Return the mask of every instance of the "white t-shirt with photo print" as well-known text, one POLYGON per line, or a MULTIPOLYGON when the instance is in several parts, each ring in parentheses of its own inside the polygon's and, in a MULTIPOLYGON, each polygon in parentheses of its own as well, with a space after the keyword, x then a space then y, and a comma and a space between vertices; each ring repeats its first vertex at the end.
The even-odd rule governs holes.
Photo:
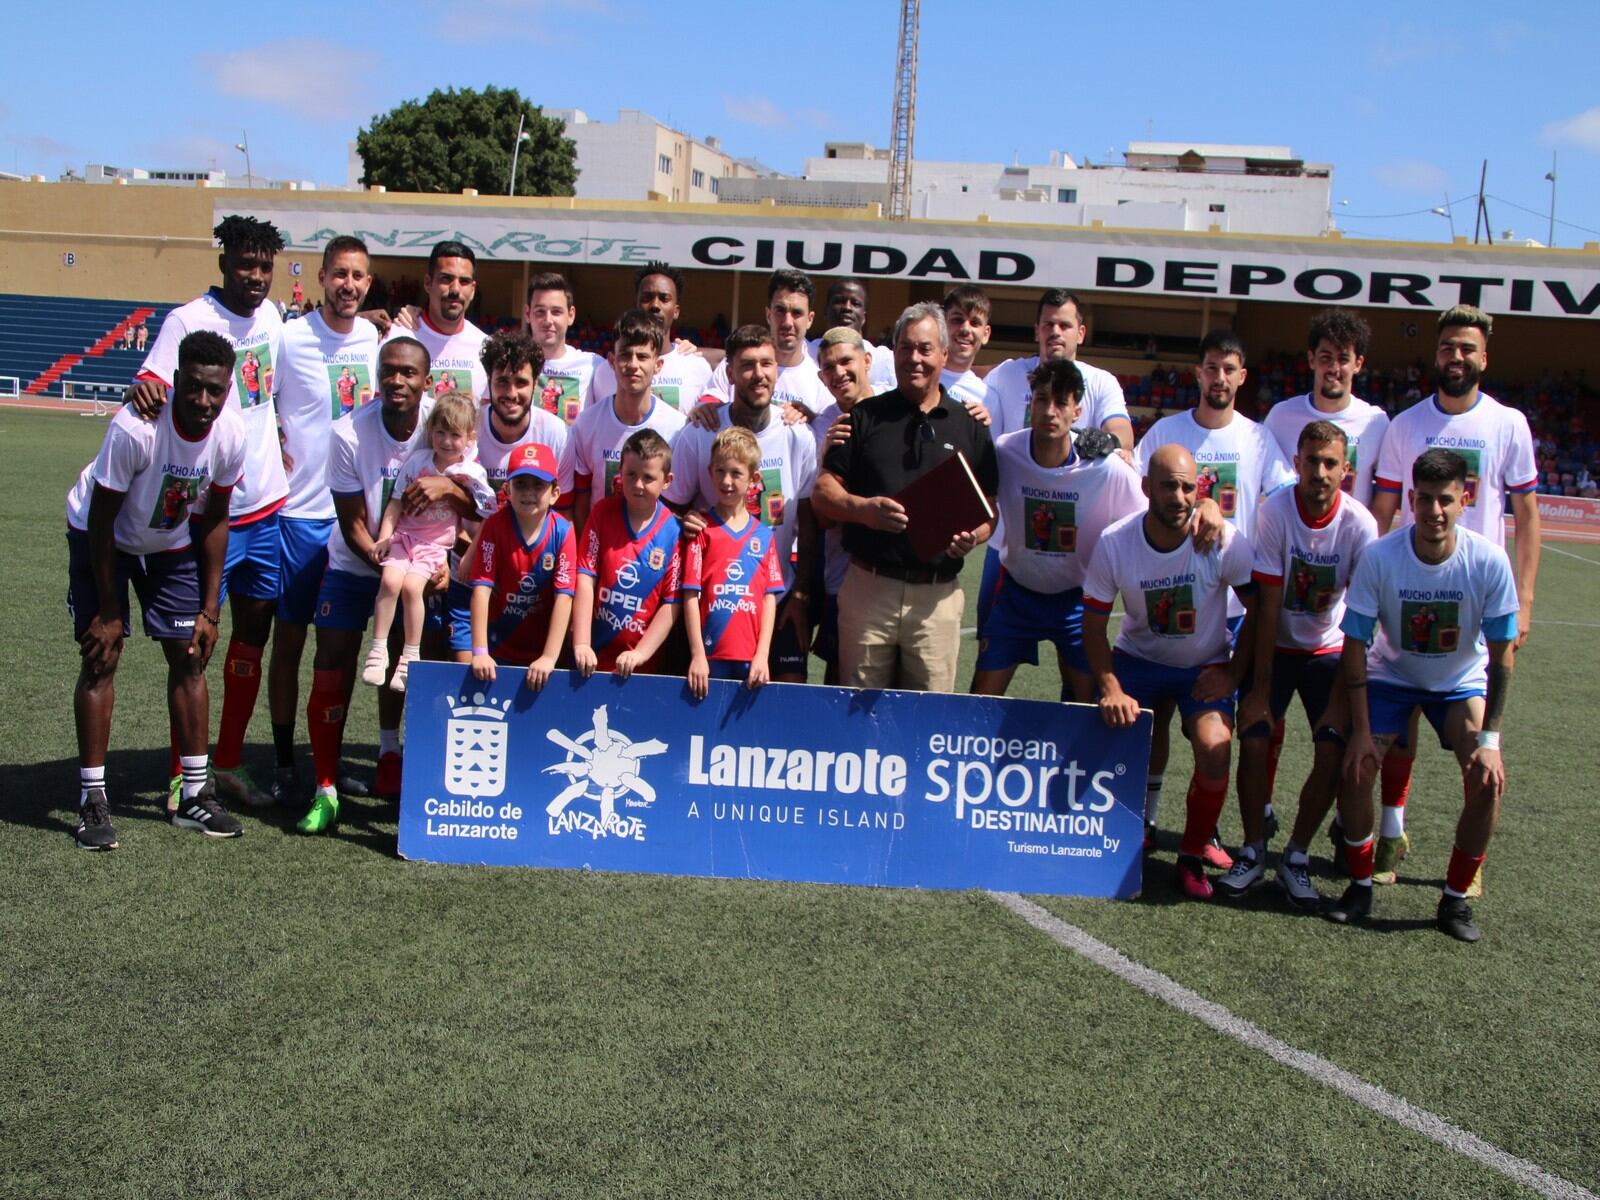
POLYGON ((1520 410, 1502 404, 1481 391, 1477 401, 1467 412, 1453 415, 1441 409, 1434 394, 1398 414, 1389 426, 1377 464, 1375 489, 1400 495, 1395 527, 1411 524, 1414 518, 1409 501, 1412 467, 1418 457, 1431 448, 1450 449, 1463 456, 1468 462, 1469 495, 1459 523, 1501 547, 1505 546, 1504 513, 1507 494, 1532 492, 1537 484, 1537 468, 1528 420, 1520 410))
MULTIPOLYGON (((1028 376, 1039 364, 1039 356, 1033 355, 1006 360, 994 367, 984 380, 988 396, 984 401, 991 415, 991 436, 996 437, 1028 427, 1032 393, 1028 376)), ((1080 401, 1080 411, 1074 429, 1101 429, 1108 419, 1129 417, 1122 386, 1114 374, 1081 360, 1074 360, 1084 381, 1084 394, 1080 401)))
POLYGON ((1325 420, 1339 427, 1347 437, 1346 461, 1350 466, 1342 488, 1365 506, 1371 505, 1374 475, 1390 419, 1383 409, 1352 395, 1338 412, 1324 412, 1317 409, 1310 394, 1283 399, 1269 409, 1262 423, 1291 464, 1297 452, 1300 435, 1306 425, 1317 420, 1325 420))
POLYGON ((686 413, 694 408, 707 393, 714 370, 701 354, 685 354, 675 349, 663 356, 661 365, 653 380, 651 390, 661 400, 676 410, 686 413))
POLYGON ((1225 595, 1250 583, 1253 553, 1249 540, 1225 525, 1221 542, 1203 554, 1195 550, 1192 538, 1186 537, 1176 549, 1162 552, 1149 542, 1142 512, 1127 516, 1102 533, 1083 586, 1085 608, 1108 613, 1120 593, 1125 612, 1115 640, 1115 648, 1150 662, 1184 669, 1228 661, 1230 650, 1225 595))
POLYGON ((606 357, 567 345, 565 352, 558 358, 546 360, 536 381, 535 401, 545 411, 559 418, 571 428, 582 412, 611 398, 617 390, 614 371, 606 357))
POLYGON ((477 460, 484 470, 490 485, 497 494, 507 483, 510 457, 521 446, 532 443, 548 446, 558 462, 569 439, 569 428, 558 418, 535 406, 530 409, 528 426, 519 439, 509 443, 502 441, 494 430, 492 405, 484 404, 479 411, 476 444, 477 460))
POLYGON ((463 321, 462 328, 452 334, 439 330, 424 311, 416 329, 411 331, 395 324, 384 339, 385 343, 399 337, 410 337, 422 343, 429 351, 432 377, 431 395, 438 396, 454 390, 464 391, 476 399, 487 399, 489 392, 489 379, 481 360, 482 347, 489 335, 469 321, 463 321))
MULTIPOLYGON (((392 439, 383 422, 383 402, 365 405, 333 423, 327 473, 329 490, 335 498, 361 496, 365 502, 368 533, 375 537, 401 468, 414 449, 427 444, 427 418, 432 406, 432 397, 424 396, 418 411, 416 428, 407 440, 392 439)), ((337 524, 330 533, 328 568, 364 577, 376 576, 379 572, 349 548, 337 524)))
POLYGON ((1134 452, 1136 468, 1143 477, 1155 451, 1165 445, 1180 444, 1191 452, 1199 472, 1198 499, 1211 498, 1217 502, 1224 518, 1249 539, 1253 535, 1259 501, 1297 478, 1275 439, 1256 422, 1234 411, 1228 424, 1215 430, 1200 425, 1191 410, 1166 416, 1155 422, 1139 441, 1134 452))
POLYGON ((177 374, 179 344, 188 333, 204 330, 220 334, 234 347, 237 356, 227 403, 243 417, 247 443, 245 475, 230 497, 230 515, 234 522, 279 504, 288 494, 288 483, 282 460, 273 395, 275 375, 281 352, 282 319, 275 305, 265 300, 250 317, 237 315, 222 305, 217 288, 167 313, 141 367, 138 377, 155 379, 171 390, 177 374))
POLYGON ((1455 551, 1441 564, 1427 564, 1417 556, 1411 526, 1399 528, 1375 542, 1361 558, 1348 588, 1344 632, 1357 637, 1373 636, 1367 660, 1372 680, 1439 694, 1486 687, 1488 654, 1482 630, 1491 620, 1507 626, 1506 632, 1515 637, 1519 605, 1513 570, 1505 551, 1493 542, 1457 524, 1455 551))
POLYGON ((288 497, 280 515, 310 520, 331 518, 336 514, 327 484, 327 463, 333 422, 376 397, 378 332, 373 324, 357 317, 351 332, 343 335, 330 329, 319 311, 285 324, 282 336, 282 355, 275 376, 275 401, 283 436, 283 451, 290 458, 288 497))
POLYGON ((616 414, 614 397, 583 410, 571 428, 558 465, 559 488, 563 496, 575 496, 578 490, 588 491, 593 506, 612 492, 620 465, 622 449, 628 438, 643 428, 655 429, 670 446, 674 446, 687 421, 675 408, 652 396, 650 406, 643 419, 637 424, 625 424, 616 414))
POLYGON ((1336 493, 1334 507, 1320 520, 1309 519, 1301 507, 1296 487, 1289 487, 1271 495, 1259 510, 1255 537, 1253 574, 1257 582, 1283 588, 1282 606, 1276 636, 1278 648, 1305 654, 1331 653, 1342 649, 1343 635, 1340 629, 1350 577, 1363 554, 1377 539, 1376 521, 1365 507, 1344 492, 1336 493))
POLYGON ((95 485, 123 494, 124 501, 112 527, 116 549, 134 556, 180 551, 191 544, 189 518, 204 511, 211 486, 237 488, 245 470, 247 451, 244 418, 226 406, 200 439, 190 439, 178 431, 170 402, 153 420, 143 420, 125 405, 112 419, 98 455, 82 471, 66 499, 69 527, 86 532, 95 485))
POLYGON ((999 556, 1006 573, 1030 591, 1052 594, 1082 587, 1089 564, 1103 532, 1118 521, 1147 507, 1138 475, 1118 454, 1087 461, 1074 450, 1065 464, 1052 468, 1041 466, 1033 458, 1031 430, 1023 429, 1003 436, 995 441, 1000 483, 996 501, 1006 531, 999 556))

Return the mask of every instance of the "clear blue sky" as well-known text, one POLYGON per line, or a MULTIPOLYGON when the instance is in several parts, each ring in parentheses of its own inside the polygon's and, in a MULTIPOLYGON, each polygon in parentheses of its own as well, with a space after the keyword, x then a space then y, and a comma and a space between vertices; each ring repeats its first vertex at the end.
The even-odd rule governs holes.
MULTIPOLYGON (((887 143, 899 6, 889 1, 803 6, 713 2, 665 6, 626 0, 482 0, 319 6, 288 1, 249 8, 176 2, 169 5, 21 5, 6 19, 13 46, 0 103, 0 168, 55 175, 88 164, 244 168, 234 145, 248 129, 256 173, 343 182, 347 144, 374 113, 440 86, 509 85, 548 107, 577 107, 606 120, 620 107, 644 109, 698 137, 720 134, 727 149, 793 173, 829 139, 887 143)), ((1480 162, 1488 158, 1493 228, 1546 238, 1552 152, 1559 153, 1557 245, 1600 240, 1600 5, 1591 0, 1520 5, 1467 3, 1429 6, 1350 0, 1334 7, 1275 3, 1129 3, 1098 6, 928 0, 923 5, 916 155, 932 159, 1043 162, 1053 148, 1103 162, 1133 139, 1289 144, 1305 160, 1334 163, 1334 216, 1350 234, 1443 241, 1449 227, 1428 209, 1451 198, 1457 231, 1471 232, 1480 162)))

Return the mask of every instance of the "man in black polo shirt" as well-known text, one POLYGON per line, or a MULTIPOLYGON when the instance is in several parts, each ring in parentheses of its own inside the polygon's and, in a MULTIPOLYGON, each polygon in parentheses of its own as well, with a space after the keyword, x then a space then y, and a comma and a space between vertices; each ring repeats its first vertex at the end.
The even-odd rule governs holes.
POLYGON ((905 309, 896 325, 893 345, 897 388, 861 402, 852 410, 850 438, 826 452, 812 498, 816 514, 843 525, 843 545, 851 560, 839 596, 840 681, 844 686, 940 691, 954 690, 964 596, 957 579, 965 556, 990 536, 991 524, 954 536, 938 560, 920 561, 906 535, 908 516, 894 496, 959 450, 965 455, 980 485, 992 501, 999 483, 996 459, 989 432, 944 391, 939 380, 947 358, 948 332, 941 306, 923 302, 905 309))

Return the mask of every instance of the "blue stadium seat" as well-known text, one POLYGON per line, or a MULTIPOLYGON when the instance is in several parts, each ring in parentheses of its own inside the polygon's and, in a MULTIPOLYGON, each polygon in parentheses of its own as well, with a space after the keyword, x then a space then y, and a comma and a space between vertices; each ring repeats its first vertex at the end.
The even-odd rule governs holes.
POLYGON ((119 343, 92 355, 88 352, 137 311, 151 310, 145 319, 149 342, 153 342, 162 320, 175 305, 131 300, 103 300, 6 294, 0 296, 0 376, 15 376, 24 390, 68 355, 82 356, 39 394, 59 398, 63 379, 75 382, 124 385, 132 380, 145 356, 134 349, 122 350, 119 343))

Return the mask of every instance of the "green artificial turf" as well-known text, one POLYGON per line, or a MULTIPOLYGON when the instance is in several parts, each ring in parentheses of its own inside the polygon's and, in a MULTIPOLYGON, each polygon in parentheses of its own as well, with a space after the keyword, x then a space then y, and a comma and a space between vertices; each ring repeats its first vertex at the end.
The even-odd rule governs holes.
MULTIPOLYGON (((1520 1196, 1533 1194, 1215 1033, 1064 950, 982 896, 567 872, 434 867, 395 859, 393 807, 349 801, 335 837, 296 837, 291 814, 245 814, 246 837, 216 844, 163 822, 167 726, 159 652, 137 636, 123 659, 108 776, 122 849, 95 856, 72 848, 76 783, 70 692, 77 662, 66 614, 63 494, 104 433, 102 421, 0 410, 4 614, 0 621, 0 914, 0 1197, 487 1196, 1520 1196)), ((1542 624, 1518 669, 1505 742, 1512 787, 1486 873, 1482 944, 1460 947, 1429 927, 1460 794, 1451 762, 1432 748, 1421 757, 1410 812, 1414 851, 1366 929, 1344 930, 1288 912, 1268 891, 1235 906, 1173 903, 1170 843, 1152 859, 1144 898, 1127 904, 1047 899, 1053 911, 1245 1018, 1590 1189, 1600 1189, 1600 1020, 1596 1004, 1592 683, 1600 548, 1571 547, 1595 565, 1547 553, 1538 596, 1542 624)), ((1286 819, 1309 756, 1303 728, 1292 724, 1278 788, 1286 819)), ((376 729, 371 694, 358 692, 349 736, 354 760, 370 765, 376 729)), ((246 748, 251 765, 271 765, 264 694, 246 748)), ((1177 822, 1188 753, 1174 748, 1164 825, 1177 822)), ((1021 673, 1014 695, 1054 697, 1054 667, 1021 673)), ((1337 891, 1323 844, 1316 848, 1324 890, 1337 891)))

